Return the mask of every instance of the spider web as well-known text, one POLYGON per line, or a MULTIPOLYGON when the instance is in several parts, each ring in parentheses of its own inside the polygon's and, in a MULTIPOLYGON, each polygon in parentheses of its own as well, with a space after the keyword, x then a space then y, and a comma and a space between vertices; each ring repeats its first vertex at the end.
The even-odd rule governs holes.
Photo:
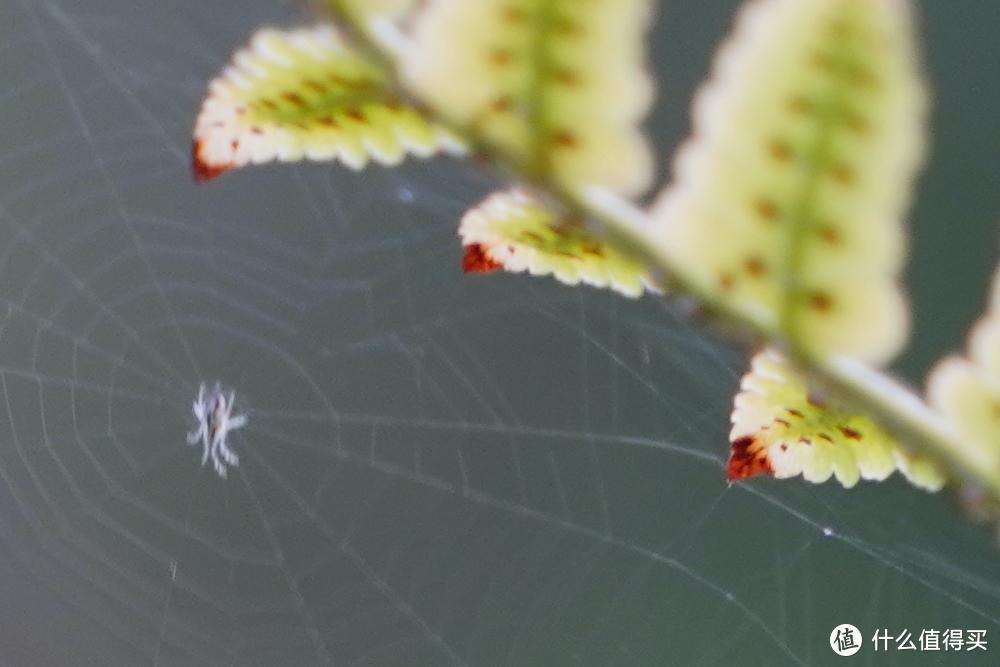
MULTIPOLYGON (((298 10, 269 0, 229 3, 96 0, 86 3, 16 0, 0 8, 0 111, 0 579, 8 596, 0 621, 2 655, 16 664, 712 664, 809 664, 829 660, 828 632, 843 621, 863 629, 982 628, 1000 631, 1000 565, 986 530, 965 523, 944 496, 927 496, 896 480, 853 490, 763 479, 727 487, 723 472, 729 403, 747 360, 744 352, 709 340, 673 306, 511 276, 462 278, 455 229, 460 212, 495 183, 447 161, 353 174, 332 166, 265 168, 233 174, 204 189, 190 183, 188 149, 191 124, 207 82, 257 25, 294 23, 298 10), (234 388, 250 423, 231 437, 242 464, 220 480, 184 442, 198 385, 218 380, 234 388)), ((676 96, 700 79, 732 8, 676 2, 675 21, 703 27, 666 33, 656 52, 664 61, 689 49, 697 59, 673 81, 676 96)), ((676 97, 658 115, 657 133, 674 142, 684 130, 676 97)))

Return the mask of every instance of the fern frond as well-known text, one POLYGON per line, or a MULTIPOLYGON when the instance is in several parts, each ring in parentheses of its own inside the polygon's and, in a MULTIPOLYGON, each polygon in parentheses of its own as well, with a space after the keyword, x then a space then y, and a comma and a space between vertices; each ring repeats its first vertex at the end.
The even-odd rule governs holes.
POLYGON ((780 479, 801 475, 810 482, 823 482, 833 476, 845 487, 852 487, 861 479, 882 481, 898 469, 914 486, 933 491, 940 489, 945 481, 944 474, 929 460, 904 450, 894 438, 868 418, 837 407, 810 395, 807 383, 777 351, 768 350, 753 357, 751 370, 744 377, 734 403, 731 435, 731 455, 728 466, 728 478, 734 480, 760 474, 770 474, 780 479))
POLYGON ((352 50, 331 26, 286 31, 263 29, 254 36, 248 49, 240 50, 220 77, 210 83, 210 91, 197 120, 194 137, 194 170, 199 180, 206 180, 232 168, 272 161, 339 160, 353 169, 360 169, 371 160, 390 165, 400 162, 407 153, 425 157, 441 150, 458 151, 461 146, 444 131, 426 120, 418 111, 400 102, 390 89, 388 76, 382 69, 352 50))
POLYGON ((643 66, 644 34, 650 13, 650 0, 430 0, 416 17, 411 47, 398 55, 402 78, 420 99, 453 122, 472 129, 491 150, 502 152, 528 179, 550 179, 568 187, 594 183, 631 196, 648 186, 652 173, 651 153, 637 125, 651 103, 652 83, 643 66))
POLYGON ((783 335, 808 352, 821 355, 840 353, 873 363, 885 363, 904 345, 908 327, 908 309, 897 282, 904 250, 902 222, 924 146, 925 95, 919 74, 908 4, 902 0, 756 0, 741 15, 734 37, 718 56, 713 79, 696 101, 693 139, 681 150, 675 166, 675 181, 654 208, 657 242, 693 282, 764 329, 783 335))

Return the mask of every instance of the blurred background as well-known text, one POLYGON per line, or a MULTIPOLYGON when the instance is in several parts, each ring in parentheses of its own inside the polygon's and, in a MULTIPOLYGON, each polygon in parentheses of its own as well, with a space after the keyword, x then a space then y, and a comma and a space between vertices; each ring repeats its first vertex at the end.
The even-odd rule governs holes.
MULTIPOLYGON (((265 167, 230 174, 207 186, 194 186, 189 169, 191 127, 208 83, 259 25, 293 26, 311 19, 301 5, 286 1, 4 0, 0 5, 0 621, 0 665, 525 665, 826 664, 833 626, 851 622, 863 631, 867 645, 853 660, 862 664, 932 663, 940 655, 870 650, 874 630, 986 629, 990 651, 961 655, 963 664, 987 664, 1000 646, 1000 561, 989 529, 968 524, 947 494, 927 495, 896 479, 845 491, 835 485, 758 479, 729 487, 724 476, 730 401, 746 362, 746 352, 705 335, 673 306, 518 276, 462 276, 456 219, 497 182, 478 168, 447 160, 353 173, 335 164, 265 167), (231 438, 242 462, 221 480, 184 441, 200 382, 231 386, 250 424, 231 438)), ((986 0, 944 3, 918 2, 929 79, 934 89, 933 152, 915 203, 909 285, 915 310, 914 340, 896 370, 915 384, 939 355, 962 346, 968 325, 982 310, 997 252, 1000 91, 1000 6, 986 0)), ((668 175, 669 156, 687 133, 690 100, 739 2, 663 1, 650 44, 661 95, 648 124, 668 175)))

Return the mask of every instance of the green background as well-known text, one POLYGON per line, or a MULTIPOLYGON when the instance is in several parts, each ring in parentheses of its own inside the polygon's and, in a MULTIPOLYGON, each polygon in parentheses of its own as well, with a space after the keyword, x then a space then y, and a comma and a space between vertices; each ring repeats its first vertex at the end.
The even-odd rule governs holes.
MULTIPOLYGON (((957 664, 988 664, 1000 643, 1000 564, 990 529, 968 524, 948 494, 926 495, 895 479, 853 489, 760 479, 727 487, 723 472, 730 400, 746 362, 745 352, 705 335, 680 307, 516 276, 462 276, 455 227, 460 212, 497 184, 487 172, 447 160, 353 173, 332 164, 258 168, 195 187, 188 172, 191 127, 207 83, 259 24, 291 25, 308 20, 298 3, 263 0, 204 2, 191 0, 2 0, 0 9, 0 664, 308 665, 312 664, 433 665, 917 664, 932 657, 896 652, 837 658, 827 644, 833 626, 850 621, 870 638, 875 629, 986 628, 991 652, 948 657, 957 664), (218 380, 234 388, 250 423, 232 439, 243 462, 223 481, 183 442, 198 384, 218 380)), ((916 383, 939 355, 961 346, 968 324, 982 309, 997 247, 1000 92, 1000 4, 962 0, 920 3, 925 55, 934 92, 933 154, 916 199, 908 283, 915 309, 914 338, 897 371, 916 383)), ((661 95, 648 124, 660 155, 668 157, 687 133, 689 104, 738 2, 664 1, 651 44, 661 95)))

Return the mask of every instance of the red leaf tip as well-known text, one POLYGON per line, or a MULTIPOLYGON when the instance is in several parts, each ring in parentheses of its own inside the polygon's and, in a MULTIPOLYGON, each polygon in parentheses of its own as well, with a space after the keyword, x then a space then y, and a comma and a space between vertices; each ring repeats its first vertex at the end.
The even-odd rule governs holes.
POLYGON ((194 178, 197 183, 204 183, 217 177, 233 166, 229 164, 210 164, 202 157, 202 142, 198 139, 193 140, 192 155, 192 171, 194 178))
POLYGON ((494 271, 502 267, 502 265, 491 258, 488 254, 486 250, 481 244, 474 243, 466 246, 465 252, 462 263, 463 271, 467 273, 478 273, 494 271))
POLYGON ((731 451, 727 471, 727 480, 733 481, 763 474, 773 474, 773 470, 767 450, 754 436, 745 436, 734 440, 731 444, 731 451))

